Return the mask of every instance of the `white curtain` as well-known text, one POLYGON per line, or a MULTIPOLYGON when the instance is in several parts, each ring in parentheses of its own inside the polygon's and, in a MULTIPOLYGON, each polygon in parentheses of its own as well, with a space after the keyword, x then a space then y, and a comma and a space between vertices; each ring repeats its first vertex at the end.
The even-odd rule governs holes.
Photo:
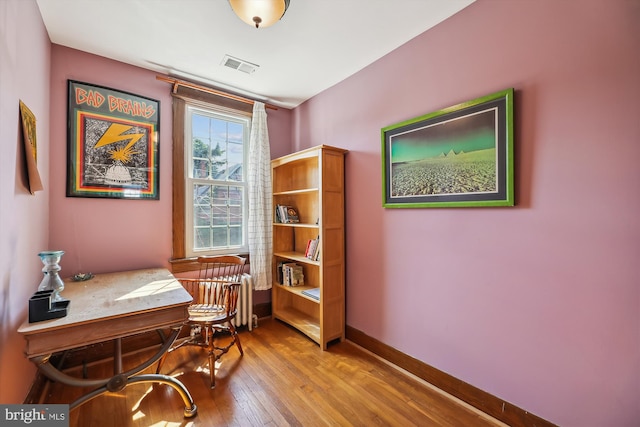
POLYGON ((256 290, 267 290, 272 288, 272 275, 271 271, 272 259, 272 188, 270 160, 270 149, 267 124, 267 117, 264 104, 256 101, 254 105, 250 141, 248 168, 249 200, 248 236, 251 275, 256 290))

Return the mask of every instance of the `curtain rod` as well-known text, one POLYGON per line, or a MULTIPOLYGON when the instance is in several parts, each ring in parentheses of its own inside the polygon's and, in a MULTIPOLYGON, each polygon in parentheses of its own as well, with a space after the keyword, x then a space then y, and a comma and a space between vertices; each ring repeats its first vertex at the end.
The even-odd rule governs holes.
MULTIPOLYGON (((175 94, 179 86, 181 86, 197 90, 215 95, 245 103, 253 105, 255 101, 250 99, 227 93, 213 89, 193 83, 163 76, 157 75, 156 79, 172 84, 173 86, 172 92, 175 94)), ((274 110, 278 110, 278 107, 269 104, 265 104, 265 108, 273 109, 274 110)))

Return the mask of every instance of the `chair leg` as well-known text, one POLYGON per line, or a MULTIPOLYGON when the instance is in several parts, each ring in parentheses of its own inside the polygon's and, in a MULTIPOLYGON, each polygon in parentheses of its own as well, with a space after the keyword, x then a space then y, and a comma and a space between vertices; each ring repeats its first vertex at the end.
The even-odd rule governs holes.
POLYGON ((241 355, 242 357, 243 355, 243 351, 239 336, 235 327, 232 322, 229 322, 229 330, 231 333, 233 341, 236 345, 241 355))
POLYGON ((208 359, 209 359, 210 380, 210 388, 213 389, 215 388, 215 366, 216 356, 214 351, 210 351, 208 359))
POLYGON ((214 342, 214 329, 210 326, 206 326, 206 333, 208 356, 208 360, 210 375, 210 388, 213 389, 215 388, 215 363, 217 359, 214 342))

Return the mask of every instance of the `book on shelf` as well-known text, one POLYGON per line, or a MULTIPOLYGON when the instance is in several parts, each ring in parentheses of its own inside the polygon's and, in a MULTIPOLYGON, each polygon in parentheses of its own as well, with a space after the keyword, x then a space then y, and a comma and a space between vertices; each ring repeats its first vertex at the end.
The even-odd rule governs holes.
POLYGON ((276 222, 281 223, 300 223, 298 212, 296 208, 292 206, 286 205, 281 205, 277 204, 275 210, 276 218, 276 222))
POLYGON ((302 266, 292 262, 282 262, 282 280, 281 284, 285 286, 300 286, 304 285, 304 274, 302 266))
POLYGON ((316 240, 316 243, 313 254, 311 259, 315 261, 319 261, 320 257, 320 252, 321 248, 320 237, 318 236, 316 240))
POLYGON ((300 222, 299 217, 297 210, 293 207, 292 206, 288 206, 286 207, 287 213, 287 223, 298 223, 300 222))
POLYGON ((289 286, 290 276, 288 270, 289 266, 296 263, 286 261, 280 263, 281 274, 280 281, 279 279, 280 284, 287 286, 289 286))
POLYGON ((283 267, 284 262, 280 261, 282 262, 278 262, 277 267, 277 282, 280 284, 284 284, 283 267))
POLYGON ((319 235, 316 239, 312 239, 309 244, 305 253, 305 257, 311 260, 317 261, 319 258, 319 246, 320 238, 319 235))
POLYGON ((303 294, 319 301, 320 299, 320 289, 318 286, 317 288, 313 288, 304 290, 301 292, 303 294))
POLYGON ((299 265, 296 264, 296 265, 290 267, 291 280, 290 278, 290 286, 303 286, 304 284, 304 278, 303 267, 299 265))

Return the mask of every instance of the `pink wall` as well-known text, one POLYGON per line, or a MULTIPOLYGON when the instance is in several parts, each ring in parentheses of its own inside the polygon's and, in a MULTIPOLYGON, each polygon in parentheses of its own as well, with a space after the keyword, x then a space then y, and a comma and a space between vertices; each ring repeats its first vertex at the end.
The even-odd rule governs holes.
POLYGON ((49 40, 36 5, 34 1, 2 0, 0 4, 0 254, 0 403, 18 403, 22 402, 35 375, 35 367, 26 360, 23 351, 25 346, 23 337, 16 332, 27 316, 27 301, 37 288, 42 278, 42 264, 37 255, 41 251, 48 249, 49 229, 48 221, 50 188, 49 159, 51 154, 49 132, 49 75, 50 63, 49 40), (20 124, 19 100, 23 101, 36 116, 36 130, 38 169, 45 190, 31 195, 28 190, 20 124))
MULTIPOLYGON (((51 130, 52 148, 51 245, 66 251, 62 265, 67 274, 79 272, 101 272, 159 266, 168 267, 171 256, 172 234, 171 202, 172 192, 171 167, 172 149, 172 112, 170 91, 171 86, 156 79, 157 73, 58 45, 53 45, 51 67, 51 130), (161 117, 160 128, 160 200, 125 200, 78 198, 66 198, 65 193, 66 186, 67 120, 67 79, 77 80, 126 91, 159 100, 161 117)), ((290 110, 276 110, 268 110, 270 139, 275 151, 290 150, 290 110)))
POLYGON ((640 2, 623 0, 567 2, 479 0, 455 16, 294 110, 294 147, 301 148, 326 143, 351 150, 347 157, 347 323, 371 336, 456 377, 553 422, 567 426, 631 426, 640 420, 640 274, 637 266, 640 253, 640 167, 640 126, 638 100, 640 93, 640 2), (516 89, 516 208, 416 209, 382 209, 381 204, 380 128, 503 89, 516 89))

